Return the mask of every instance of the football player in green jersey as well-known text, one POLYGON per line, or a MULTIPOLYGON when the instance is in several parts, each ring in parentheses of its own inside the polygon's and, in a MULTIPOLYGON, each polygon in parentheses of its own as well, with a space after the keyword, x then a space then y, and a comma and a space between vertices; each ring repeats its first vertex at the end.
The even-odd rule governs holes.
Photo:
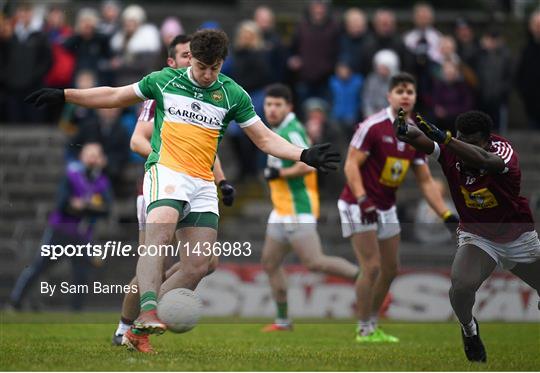
MULTIPOLYGON (((87 89, 41 89, 28 96, 26 101, 40 107, 68 102, 90 108, 111 107, 126 107, 150 98, 157 100, 151 155, 147 161, 144 188, 145 198, 148 202, 145 246, 170 244, 178 222, 190 228, 190 239, 187 243, 187 248, 193 248, 202 243, 213 245, 217 238, 218 211, 217 206, 218 201, 212 173, 217 147, 230 121, 235 120, 259 149, 278 158, 303 162, 322 171, 335 170, 340 159, 339 154, 330 150, 330 144, 323 144, 304 149, 290 143, 266 127, 254 111, 249 95, 233 80, 219 72, 227 55, 229 42, 225 32, 218 30, 202 29, 193 34, 191 44, 191 67, 180 69, 165 68, 158 72, 151 73, 135 84, 119 87, 99 87, 87 89)), ((156 313, 158 296, 174 288, 195 288, 209 268, 211 255, 187 255, 181 264, 181 270, 162 283, 163 256, 140 256, 137 266, 141 313, 134 323, 134 327, 124 336, 129 347, 142 352, 151 352, 139 347, 148 340, 142 340, 145 335, 164 332, 167 328, 158 318, 156 313)))
MULTIPOLYGON (((311 271, 341 276, 354 281, 360 271, 357 266, 340 257, 325 255, 322 250, 320 238, 316 229, 317 219, 319 215, 319 195, 317 183, 317 173, 315 169, 301 162, 279 159, 269 155, 268 166, 263 172, 270 186, 273 209, 269 217, 262 255, 262 264, 269 278, 272 294, 277 307, 277 316, 274 322, 266 326, 262 331, 267 332, 292 330, 292 325, 287 312, 287 292, 286 279, 282 263, 290 248, 299 257, 301 262, 311 271)), ((264 103, 264 109, 266 120, 277 134, 294 144, 307 149, 309 141, 304 127, 292 111, 292 94, 289 88, 282 84, 273 84, 267 88, 264 103)))
MULTIPOLYGON (((148 158, 152 151, 151 142, 154 126, 154 117, 156 104, 156 100, 147 100, 144 104, 131 138, 131 149, 146 159, 148 158)), ((119 324, 112 338, 112 345, 122 345, 123 335, 129 331, 139 313, 139 292, 127 292, 124 296, 119 324)), ((177 69, 189 66, 191 35, 177 35, 171 42, 168 49, 167 66, 177 69)), ((226 179, 218 156, 216 155, 213 171, 216 186, 220 189, 222 196, 221 200, 225 206, 231 206, 235 196, 235 189, 226 179)), ((137 197, 137 215, 139 222, 139 245, 145 245, 146 205, 141 186, 140 193, 137 197)), ((177 246, 177 241, 189 234, 190 226, 176 230, 176 239, 172 243, 177 246)), ((181 263, 177 262, 165 271, 164 278, 168 278, 179 269, 181 263)), ((217 266, 218 256, 213 256, 209 266, 209 274, 213 272, 217 266)), ((130 281, 130 285, 138 285, 137 277, 135 277, 130 281)), ((147 349, 151 349, 148 338, 147 349)), ((143 348, 142 341, 139 345, 139 349, 143 348)), ((170 261, 165 260, 167 267, 170 261)))

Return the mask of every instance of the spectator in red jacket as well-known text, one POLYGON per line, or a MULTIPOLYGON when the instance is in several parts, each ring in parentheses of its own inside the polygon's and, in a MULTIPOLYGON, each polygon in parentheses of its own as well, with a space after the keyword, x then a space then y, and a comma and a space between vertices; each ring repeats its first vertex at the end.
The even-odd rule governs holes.
MULTIPOLYGON (((63 42, 72 35, 73 31, 71 27, 66 23, 64 11, 59 7, 54 6, 49 11, 46 18, 46 23, 44 29, 50 43, 52 52, 52 65, 45 78, 45 86, 55 88, 66 88, 72 84, 73 75, 75 66, 75 57, 63 46, 63 42)), ((50 109, 48 121, 55 122, 60 114, 61 106, 54 110, 50 109)))

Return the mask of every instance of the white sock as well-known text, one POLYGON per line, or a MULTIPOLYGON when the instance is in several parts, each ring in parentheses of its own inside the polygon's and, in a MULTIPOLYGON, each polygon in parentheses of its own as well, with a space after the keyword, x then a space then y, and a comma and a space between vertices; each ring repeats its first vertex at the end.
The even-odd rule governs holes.
POLYGON ((129 330, 131 326, 130 324, 126 324, 121 321, 120 321, 118 325, 117 329, 115 333, 115 335, 123 335, 129 330))
POLYGON ((359 320, 358 323, 358 333, 362 336, 366 336, 372 334, 374 330, 373 328, 370 320, 366 321, 359 320))
POLYGON ((376 315, 372 315, 369 320, 371 324, 373 330, 377 329, 378 325, 378 316, 376 315))
POLYGON ((469 322, 471 323, 465 324, 467 325, 462 324, 462 329, 466 337, 470 337, 476 335, 477 335, 477 329, 476 324, 474 321, 474 319, 473 319, 469 322))
POLYGON ((274 322, 276 325, 283 326, 289 326, 291 323, 290 319, 287 318, 287 319, 276 318, 274 322))

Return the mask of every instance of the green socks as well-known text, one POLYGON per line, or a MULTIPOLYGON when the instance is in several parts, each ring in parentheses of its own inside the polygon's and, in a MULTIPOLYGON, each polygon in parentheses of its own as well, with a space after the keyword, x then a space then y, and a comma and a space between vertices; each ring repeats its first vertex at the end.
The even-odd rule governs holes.
POLYGON ((277 302, 277 319, 280 319, 285 320, 289 317, 287 316, 288 310, 288 306, 287 302, 277 302))
POLYGON ((141 312, 143 312, 157 309, 157 296, 156 292, 152 291, 146 291, 140 298, 140 306, 141 312))

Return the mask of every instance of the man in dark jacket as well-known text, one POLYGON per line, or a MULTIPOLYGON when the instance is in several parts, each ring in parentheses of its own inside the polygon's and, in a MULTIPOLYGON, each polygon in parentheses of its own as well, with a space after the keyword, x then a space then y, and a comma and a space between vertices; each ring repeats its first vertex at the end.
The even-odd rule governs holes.
POLYGON ((327 91, 328 85, 328 79, 334 71, 334 67, 337 61, 339 41, 339 26, 332 19, 326 3, 320 0, 314 0, 309 5, 307 17, 299 24, 294 37, 291 49, 292 55, 288 61, 288 68, 297 73, 298 82, 296 86, 296 92, 301 103, 306 99, 310 97, 316 97, 325 98, 329 95, 327 91))
POLYGON ((528 118, 530 128, 540 129, 540 93, 537 88, 540 84, 540 70, 538 67, 538 61, 540 61, 540 10, 536 10, 530 17, 529 25, 530 37, 528 43, 523 50, 517 72, 517 87, 522 97, 528 118))
POLYGON ((6 91, 6 118, 1 118, 12 123, 39 122, 45 120, 45 112, 23 102, 24 98, 31 92, 42 87, 44 79, 52 64, 51 49, 46 35, 37 29, 36 25, 32 23, 33 10, 30 5, 20 4, 15 10, 15 25, 11 37, 1 42, 0 52, 3 56, 3 67, 0 72, 0 80, 6 91))
POLYGON ((396 29, 396 20, 394 12, 388 9, 378 9, 375 13, 373 19, 373 31, 364 43, 364 61, 363 65, 366 69, 363 73, 366 75, 374 69, 372 63, 373 57, 377 52, 383 49, 389 49, 398 54, 401 64, 401 70, 406 71, 411 71, 413 63, 412 56, 407 50, 396 29))
POLYGON ((490 116, 493 120, 496 132, 503 133, 507 130, 506 114, 508 105, 508 101, 512 85, 513 70, 511 54, 509 48, 504 43, 502 36, 497 30, 491 30, 484 33, 481 40, 482 47, 477 59, 476 72, 479 81, 478 94, 478 100, 479 108, 490 116))
POLYGON ((365 61, 364 57, 365 51, 364 43, 368 37, 367 22, 365 13, 358 8, 349 8, 344 15, 344 19, 345 33, 342 34, 340 38, 340 44, 339 61, 348 64, 355 74, 356 73, 364 75, 366 71, 370 70, 370 66, 364 66, 365 61))

